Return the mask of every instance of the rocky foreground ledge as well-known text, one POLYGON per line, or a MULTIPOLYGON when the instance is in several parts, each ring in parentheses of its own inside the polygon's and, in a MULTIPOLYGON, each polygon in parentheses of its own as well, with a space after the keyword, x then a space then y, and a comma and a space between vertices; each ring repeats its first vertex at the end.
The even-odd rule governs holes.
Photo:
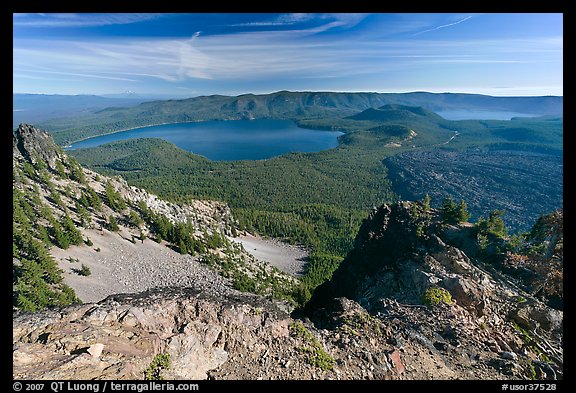
POLYGON ((502 340, 486 335, 477 338, 472 346, 465 342, 455 343, 464 326, 471 326, 466 313, 457 306, 446 306, 434 309, 410 307, 388 300, 386 318, 377 318, 369 314, 357 302, 344 298, 336 298, 323 311, 322 329, 315 328, 308 320, 297 320, 291 317, 281 304, 234 291, 217 298, 194 289, 164 288, 136 294, 113 295, 98 303, 80 305, 35 314, 25 313, 13 316, 13 379, 53 379, 76 380, 104 379, 119 380, 125 379, 138 380, 154 374, 168 380, 213 379, 379 379, 516 379, 521 377, 515 369, 517 361, 513 352, 501 351, 502 340), (454 323, 453 338, 432 331, 445 323, 454 323), (159 369, 153 369, 157 356, 168 356, 169 366, 159 369), (427 321, 429 329, 423 332, 418 326, 427 321), (478 342, 492 343, 493 348, 478 342))
POLYGON ((310 322, 292 319, 282 303, 272 302, 258 296, 240 293, 233 290, 223 296, 210 295, 194 289, 163 288, 135 294, 114 295, 98 303, 80 305, 38 313, 22 313, 14 316, 13 335, 13 378, 18 379, 114 379, 145 379, 158 355, 169 356, 169 366, 157 371, 163 379, 382 379, 399 379, 407 376, 401 352, 388 343, 390 330, 354 302, 345 298, 335 300, 329 314, 332 330, 317 330, 310 322))
POLYGON ((288 338, 289 315, 276 305, 260 297, 236 293, 217 299, 193 289, 164 288, 135 294, 113 295, 98 303, 72 306, 62 310, 31 314, 21 314, 14 317, 13 339, 14 343, 14 378, 39 379, 142 379, 156 354, 170 354, 170 367, 161 374, 166 379, 206 379, 208 371, 219 367, 236 354, 251 351, 258 345, 263 346, 269 341, 288 338))

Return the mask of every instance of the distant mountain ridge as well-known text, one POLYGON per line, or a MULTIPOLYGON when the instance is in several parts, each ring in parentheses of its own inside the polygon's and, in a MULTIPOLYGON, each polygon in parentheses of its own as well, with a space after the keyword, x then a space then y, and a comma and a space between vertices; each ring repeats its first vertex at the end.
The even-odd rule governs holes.
POLYGON ((455 110, 495 110, 559 116, 563 115, 563 97, 554 96, 532 97, 499 97, 454 93, 355 93, 333 92, 299 92, 282 91, 269 94, 245 94, 237 96, 211 95, 178 100, 166 100, 145 102, 130 108, 104 108, 94 113, 81 116, 56 119, 45 122, 39 125, 53 133, 56 141, 62 145, 84 138, 125 129, 167 123, 172 123, 215 120, 265 119, 282 119, 295 120, 327 118, 340 118, 354 115, 370 108, 381 108, 385 105, 419 106, 430 111, 455 110))
POLYGON ((40 122, 55 118, 64 117, 76 116, 89 114, 107 107, 128 107, 136 105, 147 100, 146 98, 134 96, 125 96, 107 97, 95 95, 86 95, 34 94, 13 94, 13 127, 17 127, 21 123, 25 122, 34 123, 40 122))

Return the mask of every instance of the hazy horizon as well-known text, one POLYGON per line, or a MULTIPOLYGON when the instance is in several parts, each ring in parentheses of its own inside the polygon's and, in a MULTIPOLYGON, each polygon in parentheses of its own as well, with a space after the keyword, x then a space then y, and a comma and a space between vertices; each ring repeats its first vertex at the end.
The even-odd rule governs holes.
POLYGON ((53 93, 40 93, 18 92, 13 92, 13 95, 35 95, 58 96, 95 96, 109 98, 144 98, 182 99, 199 97, 203 96, 220 95, 234 97, 244 95, 267 95, 287 91, 291 93, 304 93, 308 92, 321 93, 365 93, 388 94, 403 94, 420 93, 443 94, 457 94, 482 95, 505 98, 508 97, 563 97, 563 95, 555 95, 551 94, 541 95, 502 95, 474 93, 465 92, 443 91, 434 92, 428 91, 389 91, 385 92, 373 91, 343 91, 311 90, 284 90, 257 93, 249 92, 231 95, 233 94, 208 93, 189 96, 181 96, 175 97, 168 94, 141 94, 132 92, 92 94, 88 93, 69 94, 53 93))

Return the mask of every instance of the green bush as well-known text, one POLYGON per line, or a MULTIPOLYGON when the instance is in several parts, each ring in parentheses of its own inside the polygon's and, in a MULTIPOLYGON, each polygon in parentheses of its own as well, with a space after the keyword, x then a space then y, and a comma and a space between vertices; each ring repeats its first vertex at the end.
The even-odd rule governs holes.
POLYGON ((145 380, 161 380, 165 379, 161 376, 161 370, 170 368, 170 356, 167 352, 163 354, 157 354, 152 361, 149 366, 145 371, 145 380))
POLYGON ((119 231, 119 228, 117 220, 113 215, 111 215, 109 216, 108 225, 108 229, 115 232, 119 231))
POLYGON ((105 194, 108 205, 116 212, 120 212, 126 208, 126 202, 122 197, 120 193, 115 190, 109 179, 105 185, 105 194))
POLYGON ((241 272, 236 272, 233 277, 233 287, 238 290, 242 292, 246 292, 255 293, 257 285, 256 281, 248 275, 241 272))
POLYGON ((91 275, 91 271, 89 267, 83 264, 82 264, 80 269, 78 270, 77 271, 79 275, 84 276, 89 276, 91 275))
POLYGON ((476 224, 477 230, 479 234, 486 235, 491 234, 499 238, 504 238, 508 236, 508 231, 504 224, 502 217, 506 212, 503 210, 495 210, 489 212, 487 220, 483 217, 479 218, 476 224))
POLYGON ((304 346, 299 349, 301 352, 306 354, 306 361, 311 365, 319 368, 323 370, 332 370, 335 363, 335 359, 325 351, 320 343, 300 321, 294 321, 289 327, 290 334, 304 340, 309 346, 304 346))
POLYGON ((422 299, 422 303, 429 305, 437 305, 441 303, 452 304, 452 299, 451 295, 446 289, 439 287, 430 287, 423 292, 422 299))
POLYGON ((456 224, 460 222, 467 222, 470 217, 470 215, 467 210, 467 206, 463 199, 458 205, 449 197, 448 197, 443 200, 440 210, 441 215, 443 222, 451 224, 456 224))

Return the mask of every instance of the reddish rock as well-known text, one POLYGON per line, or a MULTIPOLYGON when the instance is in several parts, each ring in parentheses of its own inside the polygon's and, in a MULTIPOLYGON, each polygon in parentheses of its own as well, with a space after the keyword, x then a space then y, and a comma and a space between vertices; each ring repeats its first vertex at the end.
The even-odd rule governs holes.
POLYGON ((389 359, 393 366, 394 371, 398 374, 400 374, 404 373, 405 369, 401 361, 399 351, 395 350, 394 351, 388 354, 389 359))

